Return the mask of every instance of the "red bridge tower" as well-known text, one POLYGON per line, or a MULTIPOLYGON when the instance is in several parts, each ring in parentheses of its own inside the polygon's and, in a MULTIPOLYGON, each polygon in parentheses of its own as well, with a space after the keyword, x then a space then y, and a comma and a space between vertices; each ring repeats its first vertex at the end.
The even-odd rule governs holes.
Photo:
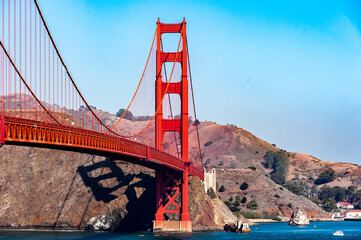
POLYGON ((182 231, 191 232, 192 228, 188 210, 188 181, 189 167, 191 163, 188 158, 188 62, 186 28, 185 18, 182 23, 176 24, 167 24, 161 23, 158 18, 157 26, 156 79, 155 90, 156 94, 155 101, 156 111, 158 107, 159 109, 156 115, 155 129, 156 127, 155 138, 156 149, 162 151, 163 139, 164 133, 170 131, 179 133, 181 144, 181 153, 182 159, 185 165, 183 173, 166 171, 163 169, 156 169, 156 212, 154 224, 154 230, 167 231, 182 231), (179 94, 181 102, 181 119, 163 119, 162 101, 166 93, 173 94, 179 94), (166 83, 162 81, 162 67, 165 62, 180 62, 182 70, 182 77, 180 82, 170 83, 166 83), (182 49, 180 52, 162 52, 161 37, 163 33, 181 33, 182 49), (180 215, 180 221, 165 221, 164 216, 165 213, 175 213, 180 215), (181 208, 176 202, 176 198, 181 192, 181 208))

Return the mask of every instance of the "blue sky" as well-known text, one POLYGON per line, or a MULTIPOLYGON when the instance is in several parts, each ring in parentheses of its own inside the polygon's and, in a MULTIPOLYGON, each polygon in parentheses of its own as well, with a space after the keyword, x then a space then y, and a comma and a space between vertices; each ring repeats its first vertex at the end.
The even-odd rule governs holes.
POLYGON ((180 22, 186 17, 189 49, 191 59, 198 118, 223 124, 232 123, 253 133, 257 136, 286 150, 310 154, 323 160, 361 163, 361 1, 154 1, 38 0, 40 6, 57 44, 72 74, 89 103, 112 113, 126 106, 131 98, 141 75, 147 56, 158 18, 167 23, 180 22))

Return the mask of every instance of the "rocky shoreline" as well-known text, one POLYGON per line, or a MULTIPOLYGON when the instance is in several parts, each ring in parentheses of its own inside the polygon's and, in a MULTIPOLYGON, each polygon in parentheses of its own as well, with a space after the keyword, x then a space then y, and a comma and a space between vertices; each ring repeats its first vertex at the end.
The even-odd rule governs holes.
MULTIPOLYGON (((269 219, 248 219, 249 223, 252 224, 270 223, 276 223, 285 222, 289 222, 290 218, 284 218, 280 221, 269 219)), ((325 218, 317 218, 315 219, 309 219, 310 222, 333 222, 344 221, 343 219, 325 218)))

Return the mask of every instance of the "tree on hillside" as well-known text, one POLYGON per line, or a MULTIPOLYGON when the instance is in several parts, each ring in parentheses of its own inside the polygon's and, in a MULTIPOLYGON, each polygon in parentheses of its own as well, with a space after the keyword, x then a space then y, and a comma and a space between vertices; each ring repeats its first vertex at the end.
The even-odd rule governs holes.
POLYGON ((303 186, 300 185, 293 181, 288 181, 290 182, 286 182, 288 183, 284 185, 289 191, 297 195, 302 195, 304 192, 305 191, 303 186))
POLYGON ((239 196, 237 196, 233 204, 234 207, 239 207, 239 206, 241 202, 241 200, 239 196))
POLYGON ((337 202, 344 201, 346 196, 346 189, 338 186, 335 186, 334 189, 334 200, 337 202))
POLYGON ((331 168, 327 168, 329 169, 324 170, 315 181, 314 184, 319 185, 331 182, 336 179, 336 172, 331 168))
POLYGON ((221 186, 218 191, 220 192, 224 192, 226 189, 224 185, 221 185, 221 186))
POLYGON ((241 190, 245 190, 248 189, 249 185, 247 182, 243 182, 240 187, 241 190))
POLYGON ((336 205, 336 201, 332 199, 329 199, 325 200, 323 204, 324 204, 324 207, 323 207, 325 211, 331 212, 337 208, 336 205))
POLYGON ((258 203, 255 201, 253 200, 249 202, 246 206, 247 208, 253 210, 257 210, 258 208, 258 203))
MULTIPOLYGON (((132 120, 134 119, 134 116, 131 111, 128 110, 125 114, 123 118, 125 119, 132 120)), ((116 114, 117 117, 121 117, 124 113, 126 110, 127 109, 120 109, 116 114)))
POLYGON ((355 192, 350 195, 350 202, 354 203, 358 202, 359 204, 361 201, 361 190, 359 190, 355 192))
POLYGON ((271 173, 271 178, 275 183, 283 185, 286 181, 287 173, 288 175, 289 162, 287 152, 283 150, 281 150, 276 152, 270 151, 268 151, 264 157, 265 161, 266 161, 264 164, 266 168, 270 168, 274 170, 271 173))

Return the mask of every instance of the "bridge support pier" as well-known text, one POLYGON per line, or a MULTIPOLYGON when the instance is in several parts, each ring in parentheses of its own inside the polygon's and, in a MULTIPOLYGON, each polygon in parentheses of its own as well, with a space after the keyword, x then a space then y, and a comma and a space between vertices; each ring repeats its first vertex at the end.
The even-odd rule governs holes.
POLYGON ((156 207, 157 211, 155 215, 155 219, 153 223, 153 232, 192 232, 192 224, 189 217, 188 208, 188 170, 181 173, 175 171, 169 172, 162 170, 156 170, 156 207), (180 215, 180 220, 174 220, 174 214, 180 215), (165 219, 166 214, 170 214, 166 216, 169 219, 165 219), (179 203, 182 203, 180 208, 179 203))
POLYGON ((159 221, 155 220, 153 223, 153 232, 192 232, 192 225, 191 221, 159 221))

